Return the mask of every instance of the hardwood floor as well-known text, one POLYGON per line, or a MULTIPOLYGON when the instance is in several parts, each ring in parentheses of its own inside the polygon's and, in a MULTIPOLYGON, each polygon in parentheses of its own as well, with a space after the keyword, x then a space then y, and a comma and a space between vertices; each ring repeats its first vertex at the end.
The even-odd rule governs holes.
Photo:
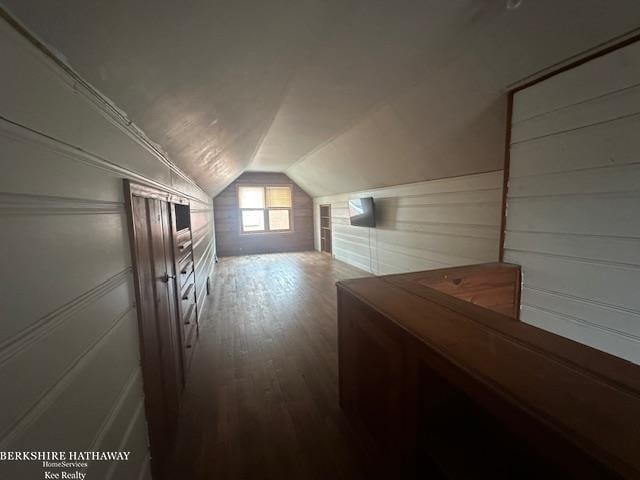
POLYGON ((375 477, 376 469, 373 459, 346 421, 338 404, 337 339, 335 280, 369 275, 364 272, 317 252, 306 252, 222 258, 216 267, 208 317, 202 322, 200 339, 194 356, 184 400, 178 440, 168 473, 171 479, 354 479, 375 477))

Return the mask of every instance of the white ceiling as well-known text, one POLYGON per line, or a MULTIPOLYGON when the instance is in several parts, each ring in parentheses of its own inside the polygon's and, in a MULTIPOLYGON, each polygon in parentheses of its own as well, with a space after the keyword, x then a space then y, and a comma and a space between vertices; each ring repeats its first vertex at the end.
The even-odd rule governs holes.
POLYGON ((180 1, 136 0, 1 0, 3 4, 45 42, 66 57, 69 64, 113 101, 211 195, 215 195, 245 170, 284 171, 314 196, 499 169, 502 165, 507 85, 640 26, 640 3, 636 0, 523 0, 517 9, 508 9, 506 0, 191 0, 180 1))

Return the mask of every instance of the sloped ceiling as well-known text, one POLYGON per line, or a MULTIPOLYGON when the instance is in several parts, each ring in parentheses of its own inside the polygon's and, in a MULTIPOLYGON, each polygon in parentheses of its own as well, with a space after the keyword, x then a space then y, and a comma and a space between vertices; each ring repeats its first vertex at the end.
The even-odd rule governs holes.
POLYGON ((186 0, 181 2, 148 0, 0 0, 17 18, 66 59, 68 63, 121 108, 213 197, 245 170, 283 171, 314 196, 499 169, 502 167, 507 85, 640 26, 640 3, 635 0, 272 0, 186 0))

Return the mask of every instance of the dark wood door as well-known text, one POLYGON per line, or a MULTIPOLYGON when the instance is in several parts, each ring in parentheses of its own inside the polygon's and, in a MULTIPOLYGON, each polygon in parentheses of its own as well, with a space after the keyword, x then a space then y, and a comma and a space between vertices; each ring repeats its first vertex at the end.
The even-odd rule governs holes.
POLYGON ((161 200, 132 195, 131 200, 135 268, 138 292, 141 352, 147 414, 154 467, 154 471, 159 472, 162 468, 161 464, 171 448, 176 435, 182 379, 182 362, 179 332, 177 326, 176 274, 173 253, 173 239, 169 204, 161 200))

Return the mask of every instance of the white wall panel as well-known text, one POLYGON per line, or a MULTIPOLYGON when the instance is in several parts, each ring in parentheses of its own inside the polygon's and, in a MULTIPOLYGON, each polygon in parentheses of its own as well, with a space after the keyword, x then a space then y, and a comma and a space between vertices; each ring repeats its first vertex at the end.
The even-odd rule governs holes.
MULTIPOLYGON (((212 200, 168 160, 105 99, 55 64, 2 20, 0 24, 0 61, 6 66, 0 79, 0 230, 0 252, 3 267, 0 272, 0 382, 5 388, 0 389, 0 449, 5 450, 132 450, 131 460, 114 468, 104 464, 91 464, 90 473, 98 478, 150 478, 132 269, 123 192, 123 177, 168 190, 191 199, 193 224, 197 224, 195 257, 198 287, 203 289, 215 259, 212 200)), ((42 476, 41 465, 11 461, 0 466, 0 478, 38 478, 42 476)), ((200 309, 206 308, 205 296, 200 295, 200 309)))
POLYGON ((550 81, 540 82, 517 93, 517 101, 514 105, 512 120, 516 123, 538 115, 542 115, 572 105, 577 104, 637 85, 640 77, 640 44, 635 43, 610 55, 605 55, 583 64, 573 69, 571 74, 564 74, 553 77, 550 81), (624 72, 624 76, 617 74, 624 72))
POLYGON ((515 143, 556 134, 597 124, 601 124, 637 114, 640 103, 640 85, 630 88, 549 112, 521 122, 512 124, 512 142, 515 143))
POLYGON ((635 43, 548 79, 517 93, 514 98, 514 108, 505 249, 505 260, 523 265, 521 320, 640 364, 640 303, 638 293, 640 282, 640 59, 640 43, 635 43))
POLYGON ((621 165, 637 164, 639 160, 640 138, 636 133, 640 130, 640 115, 634 115, 614 122, 592 125, 572 131, 512 145, 510 152, 510 181, 522 176, 542 175, 563 172, 576 172, 580 170, 613 167, 621 165))
POLYGON ((365 191, 314 198, 316 248, 319 248, 319 226, 318 209, 320 204, 332 204, 332 234, 335 258, 376 274, 398 273, 497 260, 498 254, 502 171, 389 187, 365 191), (349 224, 348 199, 373 195, 375 199, 377 228, 354 227, 349 224))

